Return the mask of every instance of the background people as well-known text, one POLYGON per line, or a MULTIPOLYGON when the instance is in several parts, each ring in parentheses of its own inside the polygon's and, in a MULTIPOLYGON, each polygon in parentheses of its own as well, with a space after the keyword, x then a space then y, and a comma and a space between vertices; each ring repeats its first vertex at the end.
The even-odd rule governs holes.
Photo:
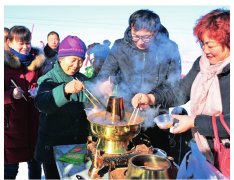
POLYGON ((39 90, 38 88, 38 93, 35 99, 35 104, 41 113, 40 120, 38 141, 37 142, 35 157, 38 161, 42 162, 46 179, 59 179, 59 175, 53 154, 53 146, 71 144, 79 144, 86 143, 89 132, 89 125, 84 108, 84 95, 82 90, 84 87, 83 81, 87 79, 85 75, 81 74, 79 71, 85 58, 86 47, 83 41, 76 36, 67 36, 61 43, 59 47, 58 56, 59 60, 55 62, 54 68, 38 80, 39 90))
MULTIPOLYGON (((201 152, 205 155, 207 160, 212 163, 214 162, 213 155, 213 137, 214 139, 211 117, 218 112, 222 112, 226 122, 230 127, 230 10, 216 9, 201 17, 197 22, 193 30, 194 34, 201 45, 203 52, 201 56, 196 60, 188 74, 176 85, 170 88, 156 88, 149 94, 138 94, 133 97, 132 104, 135 108, 137 106, 139 97, 142 97, 139 106, 145 108, 148 106, 158 104, 166 104, 171 106, 175 106, 183 104, 190 100, 191 110, 191 115, 173 115, 172 117, 178 120, 179 122, 176 127, 171 128, 171 133, 181 133, 191 129, 194 138, 201 152)), ((226 143, 229 143, 230 137, 220 122, 219 117, 217 119, 218 133, 221 139, 225 139, 226 143)))
MULTIPOLYGON (((180 55, 176 44, 168 38, 169 34, 165 27, 161 24, 159 15, 149 10, 138 10, 131 15, 129 19, 129 25, 124 34, 124 38, 116 40, 111 50, 98 75, 98 79, 103 82, 99 86, 102 93, 108 97, 113 94, 113 86, 108 79, 112 78, 117 87, 117 95, 124 98, 126 110, 131 111, 131 98, 136 94, 140 92, 143 93, 148 93, 156 87, 164 87, 180 79, 181 69, 180 55)), ((149 136, 153 146, 165 150, 168 154, 169 150, 169 145, 168 132, 162 131, 156 125, 154 128, 153 117, 158 114, 168 110, 167 106, 162 105, 158 113, 158 108, 152 108, 143 112, 142 110, 141 115, 145 117, 145 122, 144 126, 149 128, 143 132, 149 136)))
POLYGON ((7 43, 8 36, 9 32, 9 28, 5 27, 4 28, 4 50, 5 50, 9 49, 7 43))
POLYGON ((54 65, 57 60, 58 49, 60 41, 59 34, 57 32, 53 31, 52 31, 48 33, 47 38, 47 43, 45 47, 44 46, 44 51, 46 58, 46 60, 43 66, 43 74, 47 73, 48 71, 52 69, 54 65))
POLYGON ((109 47, 111 43, 109 40, 105 40, 104 39, 103 44, 97 43, 93 43, 88 46, 86 59, 85 60, 81 69, 81 72, 91 79, 95 78, 98 74, 104 62, 110 51, 110 47, 109 47))
POLYGON ((31 91, 35 89, 37 85, 37 80, 41 73, 40 69, 43 63, 45 58, 42 52, 37 49, 31 47, 31 33, 28 28, 21 26, 13 26, 9 31, 7 42, 9 49, 4 51, 4 179, 15 179, 17 175, 20 162, 28 162, 29 176, 30 179, 41 179, 41 164, 35 161, 33 157, 37 137, 39 113, 37 109, 35 108, 33 100, 33 95, 28 93, 29 89, 31 91))

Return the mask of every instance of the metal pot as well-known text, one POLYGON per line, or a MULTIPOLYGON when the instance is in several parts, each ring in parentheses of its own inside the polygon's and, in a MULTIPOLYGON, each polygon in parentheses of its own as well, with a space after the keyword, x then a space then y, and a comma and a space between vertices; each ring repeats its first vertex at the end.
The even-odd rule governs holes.
POLYGON ((115 122, 126 121, 125 117, 124 102, 122 97, 110 96, 108 102, 106 110, 105 120, 106 119, 108 120, 113 124, 117 123, 115 122))
MULTIPOLYGON (((139 116, 137 116, 137 120, 135 124, 131 124, 129 125, 125 123, 117 124, 111 124, 113 123, 105 124, 100 122, 96 123, 95 118, 103 119, 104 123, 106 112, 104 111, 101 112, 99 112, 91 114, 87 117, 90 123, 91 131, 94 136, 98 138, 96 148, 105 152, 105 153, 112 154, 125 154, 129 152, 128 147, 130 140, 139 134, 143 120, 143 118, 139 116)), ((131 115, 131 113, 125 112, 125 115, 128 120, 131 115)))
POLYGON ((170 179, 170 172, 171 162, 165 157, 160 156, 156 155, 146 154, 141 154, 139 155, 134 156, 129 160, 128 169, 126 175, 126 179, 170 179))

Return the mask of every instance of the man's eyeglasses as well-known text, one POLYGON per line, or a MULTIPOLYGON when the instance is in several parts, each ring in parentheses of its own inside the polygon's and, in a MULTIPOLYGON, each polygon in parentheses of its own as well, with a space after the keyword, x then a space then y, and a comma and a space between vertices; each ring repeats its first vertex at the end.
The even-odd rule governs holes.
POLYGON ((150 41, 153 36, 154 35, 150 35, 142 36, 132 35, 132 40, 135 42, 139 41, 140 39, 144 42, 146 43, 150 41))

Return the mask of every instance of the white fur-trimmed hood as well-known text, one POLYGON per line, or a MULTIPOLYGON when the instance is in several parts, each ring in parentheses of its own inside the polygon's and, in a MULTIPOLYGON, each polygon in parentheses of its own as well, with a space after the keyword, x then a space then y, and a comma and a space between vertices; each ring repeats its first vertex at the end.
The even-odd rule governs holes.
MULTIPOLYGON (((21 67, 22 65, 18 57, 16 56, 11 52, 10 53, 10 49, 6 49, 5 51, 4 49, 4 64, 12 68, 17 69, 21 67)), ((44 54, 40 49, 36 48, 32 48, 33 51, 37 52, 37 56, 35 56, 35 58, 27 68, 28 70, 33 71, 40 68, 43 64, 45 60, 45 58, 44 54)))

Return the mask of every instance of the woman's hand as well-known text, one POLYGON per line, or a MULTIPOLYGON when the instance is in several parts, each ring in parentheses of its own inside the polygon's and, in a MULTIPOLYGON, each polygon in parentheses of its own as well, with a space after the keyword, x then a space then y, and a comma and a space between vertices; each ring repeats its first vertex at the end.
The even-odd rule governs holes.
POLYGON ((155 101, 154 96, 150 94, 147 94, 139 93, 137 94, 133 97, 131 101, 134 108, 138 107, 144 109, 149 108, 150 105, 153 105, 153 101, 155 101))
POLYGON ((77 80, 74 80, 70 81, 70 82, 66 84, 64 89, 65 95, 70 94, 77 93, 81 91, 81 90, 85 88, 83 83, 81 81, 77 80))
POLYGON ((170 132, 174 134, 178 134, 186 131, 194 127, 194 125, 195 117, 186 115, 176 115, 172 114, 172 118, 176 119, 177 121, 178 119, 178 123, 177 123, 172 127, 170 128, 170 132))
POLYGON ((21 99, 23 96, 24 91, 20 88, 22 87, 16 87, 15 89, 14 87, 13 94, 13 98, 16 99, 21 99))

